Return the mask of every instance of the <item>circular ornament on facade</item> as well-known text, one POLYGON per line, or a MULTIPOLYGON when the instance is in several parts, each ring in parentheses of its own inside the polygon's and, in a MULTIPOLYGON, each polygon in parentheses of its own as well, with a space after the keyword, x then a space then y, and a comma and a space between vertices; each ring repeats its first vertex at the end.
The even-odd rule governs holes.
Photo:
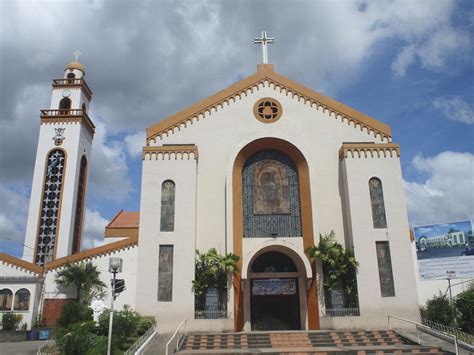
POLYGON ((62 91, 62 96, 65 97, 69 97, 71 95, 71 91, 67 89, 62 91))
POLYGON ((283 111, 282 106, 279 101, 273 98, 266 97, 258 100, 254 105, 254 109, 253 109, 256 119, 264 123, 271 123, 277 121, 281 116, 283 111))

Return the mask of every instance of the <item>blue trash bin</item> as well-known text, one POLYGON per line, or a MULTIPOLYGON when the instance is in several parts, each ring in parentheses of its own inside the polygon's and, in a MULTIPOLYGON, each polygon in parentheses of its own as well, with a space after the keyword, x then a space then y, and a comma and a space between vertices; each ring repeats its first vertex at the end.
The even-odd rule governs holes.
POLYGON ((41 340, 48 340, 50 336, 50 330, 40 330, 39 333, 38 339, 41 340))

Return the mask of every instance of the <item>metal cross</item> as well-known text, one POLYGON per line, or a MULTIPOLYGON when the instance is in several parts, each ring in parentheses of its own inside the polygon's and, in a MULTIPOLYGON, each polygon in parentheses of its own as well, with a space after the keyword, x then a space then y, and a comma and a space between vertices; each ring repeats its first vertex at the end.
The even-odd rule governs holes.
POLYGON ((75 50, 77 51, 73 52, 73 54, 75 57, 75 61, 78 61, 80 55, 82 55, 82 54, 79 50, 75 50))
POLYGON ((275 40, 274 38, 268 38, 267 35, 266 31, 262 31, 261 38, 255 38, 254 40, 254 44, 261 44, 262 46, 263 64, 267 64, 268 62, 268 53, 267 44, 272 44, 276 41, 275 40))

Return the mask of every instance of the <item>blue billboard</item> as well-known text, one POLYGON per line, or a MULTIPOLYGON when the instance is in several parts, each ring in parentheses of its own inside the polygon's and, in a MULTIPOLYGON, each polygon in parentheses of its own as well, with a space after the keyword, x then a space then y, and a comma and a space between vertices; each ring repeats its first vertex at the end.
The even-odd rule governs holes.
POLYGON ((427 280, 452 279, 464 279, 474 277, 474 239, 471 221, 461 221, 457 222, 443 223, 414 227, 414 235, 416 246, 416 251, 419 268, 420 280, 427 280))

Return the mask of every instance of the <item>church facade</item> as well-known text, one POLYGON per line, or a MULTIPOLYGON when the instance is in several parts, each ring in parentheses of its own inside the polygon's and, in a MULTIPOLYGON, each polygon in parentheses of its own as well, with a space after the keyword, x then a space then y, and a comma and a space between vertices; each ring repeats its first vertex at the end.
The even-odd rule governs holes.
POLYGON ((419 318, 417 290, 413 264, 398 145, 392 142, 390 127, 345 105, 301 85, 277 73, 271 64, 258 65, 256 73, 164 120, 147 128, 143 151, 140 212, 120 211, 106 228, 104 245, 85 251, 80 250, 89 161, 95 127, 87 114, 92 94, 84 79, 85 68, 76 61, 67 65, 63 79, 54 80, 51 109, 43 110, 25 241, 26 247, 22 260, 0 253, 0 311, 23 312, 29 327, 39 312, 52 324, 65 300, 75 297, 67 290, 58 289, 54 282, 55 272, 67 262, 92 261, 101 271, 104 282, 109 285, 108 260, 114 255, 123 259, 126 289, 117 299, 117 307, 127 303, 141 314, 155 316, 161 329, 174 329, 182 319, 193 320, 199 329, 266 330, 276 329, 387 328, 387 314, 415 320, 419 318), (233 253, 239 256, 238 269, 220 302, 218 316, 202 317, 191 286, 195 276, 195 249, 204 252, 212 248, 223 254, 233 253), (310 261, 306 251, 333 230, 338 242, 353 252, 359 263, 356 275, 356 300, 350 304, 341 289, 325 290, 322 263, 310 261), (27 309, 17 309, 17 292, 29 293, 27 309))

